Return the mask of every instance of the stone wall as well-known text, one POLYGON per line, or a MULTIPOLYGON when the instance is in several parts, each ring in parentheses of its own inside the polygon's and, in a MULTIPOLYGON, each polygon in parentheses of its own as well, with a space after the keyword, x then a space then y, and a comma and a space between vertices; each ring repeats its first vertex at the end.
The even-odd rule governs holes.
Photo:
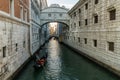
POLYGON ((30 51, 28 50, 30 50, 29 46, 30 42, 28 41, 30 41, 29 28, 30 28, 29 25, 30 24, 24 23, 14 18, 8 17, 9 16, 4 16, 0 14, 0 80, 5 80, 9 77, 24 63, 30 56, 30 51))
POLYGON ((89 56, 94 58, 103 63, 109 66, 108 68, 116 69, 114 70, 118 71, 119 76, 120 74, 120 38, 120 18, 120 7, 119 5, 120 1, 118 0, 97 0, 99 1, 96 5, 94 2, 96 0, 81 0, 68 12, 71 17, 71 21, 70 22, 71 26, 70 27, 70 31, 66 33, 64 40, 65 43, 83 52, 89 56), (110 20, 110 13, 109 11, 111 10, 114 9, 116 10, 116 15, 115 13, 116 19, 114 20, 110 20), (98 15, 98 23, 94 23, 94 16, 97 15, 98 15), (109 50, 110 46, 109 42, 112 42, 112 49, 114 49, 113 51, 109 50), (94 46, 95 43, 94 40, 97 40, 97 46, 94 46), (85 9, 85 5, 88 4, 88 9, 85 9), (85 25, 85 19, 87 19, 87 25, 85 25), (85 39, 87 39, 87 43, 85 45, 85 39), (79 26, 79 22, 80 20, 80 24, 79 26), (80 8, 80 13, 79 11, 80 8), (76 13, 76 17, 75 15, 76 13))
POLYGON ((31 10, 30 14, 31 12, 30 19, 30 24, 31 24, 30 26, 31 30, 30 28, 30 33, 31 37, 30 35, 31 39, 31 53, 33 54, 39 49, 40 45, 40 32, 39 32, 41 27, 40 26, 40 18, 39 20, 40 16, 40 6, 37 0, 31 0, 31 6, 30 4, 31 8, 30 12, 31 10))

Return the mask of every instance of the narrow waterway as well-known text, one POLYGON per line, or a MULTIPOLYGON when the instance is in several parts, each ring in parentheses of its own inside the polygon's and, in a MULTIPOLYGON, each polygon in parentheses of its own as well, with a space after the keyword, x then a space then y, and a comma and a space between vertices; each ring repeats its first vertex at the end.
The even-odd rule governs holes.
POLYGON ((52 39, 46 46, 48 50, 48 55, 47 62, 46 66, 42 69, 44 70, 34 70, 33 65, 33 61, 30 62, 21 72, 14 80, 120 80, 120 78, 119 78, 113 74, 101 67, 89 60, 77 54, 76 53, 65 46, 64 45, 60 45, 56 40, 52 39))

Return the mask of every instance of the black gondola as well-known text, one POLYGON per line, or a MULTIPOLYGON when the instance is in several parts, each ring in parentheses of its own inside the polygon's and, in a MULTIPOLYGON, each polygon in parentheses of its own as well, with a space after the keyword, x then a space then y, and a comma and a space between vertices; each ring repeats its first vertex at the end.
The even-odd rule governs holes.
POLYGON ((34 59, 34 66, 32 66, 36 69, 38 69, 43 68, 47 60, 47 52, 46 55, 45 55, 41 58, 39 58, 38 54, 35 54, 34 59))
POLYGON ((35 62, 34 65, 35 70, 36 69, 43 68, 46 62, 46 58, 41 58, 41 59, 35 62))

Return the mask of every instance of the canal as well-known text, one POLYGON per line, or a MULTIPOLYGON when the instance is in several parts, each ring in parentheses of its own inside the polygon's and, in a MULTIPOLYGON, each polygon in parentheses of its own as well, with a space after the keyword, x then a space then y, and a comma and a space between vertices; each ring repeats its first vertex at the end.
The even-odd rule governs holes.
POLYGON ((41 70, 34 70, 33 65, 33 61, 29 62, 27 66, 25 66, 25 67, 14 80, 120 80, 120 78, 119 78, 115 75, 103 68, 89 60, 79 55, 75 52, 71 50, 65 46, 61 44, 59 44, 56 40, 52 39, 52 41, 51 39, 47 45, 46 43, 46 46, 48 50, 48 54, 47 63, 43 69, 41 70))

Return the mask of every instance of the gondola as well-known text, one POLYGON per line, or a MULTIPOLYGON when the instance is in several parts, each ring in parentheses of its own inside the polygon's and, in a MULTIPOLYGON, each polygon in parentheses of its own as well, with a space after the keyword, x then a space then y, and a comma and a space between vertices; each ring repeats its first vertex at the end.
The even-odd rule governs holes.
POLYGON ((40 58, 39 57, 37 53, 34 58, 34 63, 33 67, 36 69, 39 69, 44 67, 47 61, 47 54, 40 58))
POLYGON ((42 58, 38 60, 34 63, 34 68, 37 69, 43 68, 44 67, 47 60, 45 59, 47 58, 42 58))

